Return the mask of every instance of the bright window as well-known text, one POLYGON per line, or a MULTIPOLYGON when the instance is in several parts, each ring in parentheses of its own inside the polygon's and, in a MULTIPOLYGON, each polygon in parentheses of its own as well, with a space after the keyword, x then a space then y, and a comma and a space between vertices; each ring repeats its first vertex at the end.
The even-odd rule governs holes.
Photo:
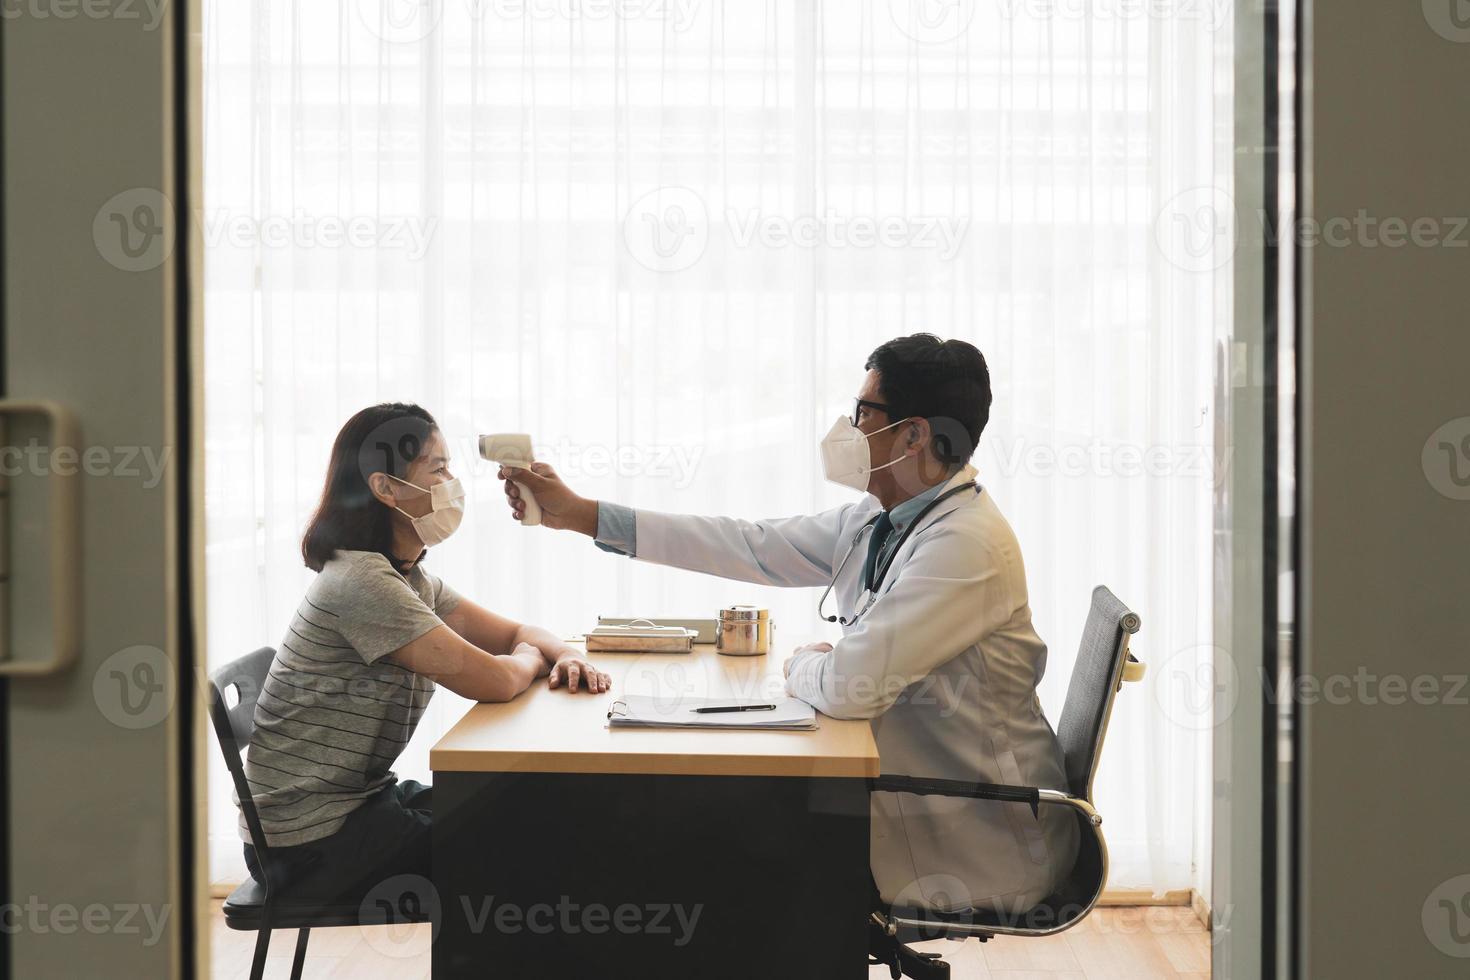
MULTIPOLYGON (((815 444, 858 389, 867 353, 890 336, 922 330, 975 342, 991 363, 996 406, 975 462, 1024 547, 1036 626, 1052 648, 1042 701, 1056 724, 1092 586, 1105 582, 1140 613, 1151 680, 1120 698, 1096 793, 1109 822, 1113 888, 1208 889, 1210 710, 1169 679, 1210 661, 1212 497, 1217 479, 1211 381, 1230 296, 1215 218, 1230 189, 1230 18, 1209 5, 1037 2, 718 3, 702 0, 365 3, 205 0, 206 433, 209 663, 217 665, 280 638, 309 578, 298 538, 320 491, 330 440, 351 413, 377 400, 418 400, 439 418, 470 494, 464 529, 430 556, 431 569, 490 609, 572 634, 604 614, 712 616, 718 606, 745 600, 771 607, 780 650, 835 634, 815 616, 816 593, 758 589, 603 556, 582 538, 513 525, 491 468, 473 455, 476 433, 527 430, 578 492, 647 508, 764 517, 821 509, 851 498, 822 480, 815 444)), ((210 769, 213 877, 243 876, 227 777, 210 769)), ((428 749, 466 705, 441 689, 397 772, 425 780, 428 749)))

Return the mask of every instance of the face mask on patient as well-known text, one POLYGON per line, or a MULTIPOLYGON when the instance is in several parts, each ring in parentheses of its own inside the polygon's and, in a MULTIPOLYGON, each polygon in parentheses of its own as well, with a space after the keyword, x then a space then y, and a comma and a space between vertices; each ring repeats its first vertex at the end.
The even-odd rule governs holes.
POLYGON ((436 545, 447 539, 460 525, 464 510, 464 493, 460 481, 456 478, 425 489, 389 474, 389 478, 431 495, 431 511, 421 517, 415 517, 395 506, 398 512, 411 520, 414 530, 427 548, 436 545))

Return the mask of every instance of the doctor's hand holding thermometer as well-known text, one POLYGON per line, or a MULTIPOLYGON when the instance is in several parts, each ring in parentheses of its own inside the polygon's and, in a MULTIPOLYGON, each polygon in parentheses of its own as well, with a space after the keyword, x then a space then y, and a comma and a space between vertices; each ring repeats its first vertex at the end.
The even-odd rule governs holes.
POLYGON ((505 493, 515 519, 523 522, 528 512, 527 490, 539 507, 541 524, 552 529, 578 531, 594 538, 597 533, 598 502, 578 496, 560 478, 549 464, 537 462, 524 468, 502 465, 497 475, 505 484, 505 493))

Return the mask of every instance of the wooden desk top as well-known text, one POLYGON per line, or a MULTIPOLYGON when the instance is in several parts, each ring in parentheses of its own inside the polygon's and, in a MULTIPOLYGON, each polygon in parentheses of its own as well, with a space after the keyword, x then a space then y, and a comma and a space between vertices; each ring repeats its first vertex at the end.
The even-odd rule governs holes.
POLYGON ((720 656, 711 645, 697 645, 691 655, 592 653, 588 659, 614 678, 611 691, 595 695, 548 688, 543 678, 508 704, 476 704, 431 750, 430 765, 435 772, 535 772, 774 776, 870 777, 879 775, 879 759, 869 723, 861 720, 838 720, 819 714, 817 731, 608 730, 606 716, 609 704, 622 694, 645 694, 671 698, 735 697, 748 698, 784 696, 781 654, 751 657, 720 656))

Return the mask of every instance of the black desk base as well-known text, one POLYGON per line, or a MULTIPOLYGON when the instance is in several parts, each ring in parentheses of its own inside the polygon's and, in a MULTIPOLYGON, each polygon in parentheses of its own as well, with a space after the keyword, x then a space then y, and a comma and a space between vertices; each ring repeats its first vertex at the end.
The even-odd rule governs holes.
POLYGON ((433 874, 439 908, 433 958, 433 978, 700 978, 866 978, 866 918, 870 898, 868 790, 863 779, 835 778, 440 772, 434 778, 433 874))

